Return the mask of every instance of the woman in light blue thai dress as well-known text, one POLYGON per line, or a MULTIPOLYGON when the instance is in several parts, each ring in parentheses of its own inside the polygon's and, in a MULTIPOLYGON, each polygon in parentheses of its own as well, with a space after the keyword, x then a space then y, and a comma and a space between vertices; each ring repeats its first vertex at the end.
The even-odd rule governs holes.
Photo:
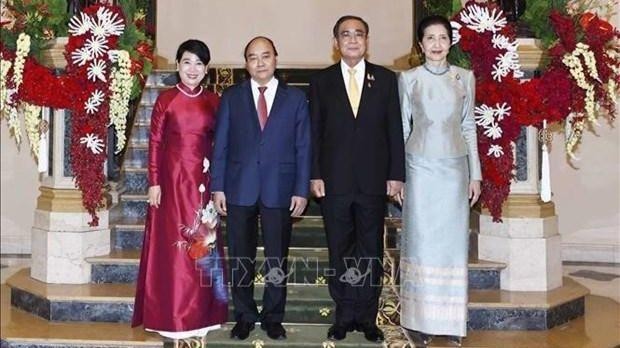
POLYGON ((450 23, 445 17, 431 16, 422 20, 418 28, 419 45, 425 57, 425 64, 400 74, 399 85, 406 150, 406 186, 403 191, 404 195, 403 217, 404 225, 401 248, 401 325, 412 332, 416 341, 429 342, 433 335, 442 335, 459 344, 466 334, 467 312, 467 292, 469 209, 477 200, 480 194, 481 171, 477 147, 476 127, 474 122, 475 78, 471 71, 448 64, 447 58, 452 39, 450 23))

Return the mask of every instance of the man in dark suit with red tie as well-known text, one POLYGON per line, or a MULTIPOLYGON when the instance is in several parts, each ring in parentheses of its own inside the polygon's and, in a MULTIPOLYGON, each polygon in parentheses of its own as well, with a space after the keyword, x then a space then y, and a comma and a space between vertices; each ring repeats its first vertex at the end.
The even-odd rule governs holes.
POLYGON ((311 164, 310 125, 306 95, 299 89, 288 86, 274 77, 277 61, 277 52, 272 41, 265 37, 256 37, 247 44, 245 51, 246 68, 252 78, 226 89, 220 101, 216 127, 211 186, 215 206, 220 214, 226 216, 228 253, 230 261, 233 305, 236 324, 231 332, 231 337, 242 340, 247 338, 256 321, 261 320, 261 326, 272 339, 286 339, 286 332, 282 324, 286 300, 286 289, 287 259, 292 227, 292 217, 299 217, 306 208, 311 164), (255 265, 259 215, 266 262, 265 288, 261 313, 258 312, 256 303, 253 298, 255 265))
POLYGON ((321 205, 328 242, 330 267, 335 270, 335 276, 330 277, 328 284, 330 293, 336 304, 335 322, 328 331, 328 339, 343 340, 348 331, 361 330, 369 341, 382 342, 384 335, 376 325, 378 302, 382 287, 383 229, 386 204, 386 195, 398 201, 405 177, 403 136, 396 76, 392 71, 364 60, 367 49, 369 26, 362 18, 354 16, 343 16, 336 23, 333 30, 334 46, 341 54, 341 61, 321 71, 310 82, 310 110, 312 126, 312 171, 311 192, 322 199, 321 205))

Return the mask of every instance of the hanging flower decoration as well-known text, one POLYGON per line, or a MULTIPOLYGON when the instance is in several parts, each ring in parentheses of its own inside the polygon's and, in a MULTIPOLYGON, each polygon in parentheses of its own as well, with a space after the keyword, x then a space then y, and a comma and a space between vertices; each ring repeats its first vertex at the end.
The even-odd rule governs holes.
POLYGON ((502 11, 493 3, 478 3, 470 1, 452 19, 453 30, 458 31, 458 35, 453 35, 455 43, 468 55, 476 77, 476 94, 475 121, 478 128, 478 146, 482 164, 483 176, 481 201, 483 206, 488 208, 495 221, 501 221, 502 205, 509 195, 514 169, 513 147, 523 125, 541 127, 545 119, 549 122, 564 122, 566 131, 566 152, 570 158, 574 158, 574 151, 586 126, 597 125, 597 119, 603 115, 611 120, 615 119, 615 101, 617 97, 617 86, 620 81, 620 33, 595 13, 578 11, 577 7, 583 5, 583 1, 571 1, 566 15, 554 10, 549 15, 549 19, 559 40, 548 51, 550 62, 540 76, 526 81, 520 80, 524 75, 520 65, 514 28, 508 24, 502 11))
MULTIPOLYGON (((114 126, 118 140, 115 151, 120 153, 126 142, 126 118, 129 112, 129 100, 138 96, 144 84, 144 75, 150 72, 153 56, 150 40, 138 26, 143 19, 144 9, 140 10, 143 15, 127 14, 134 22, 133 26, 126 26, 126 18, 120 7, 99 4, 88 7, 68 20, 66 31, 70 36, 64 51, 67 65, 65 73, 58 75, 38 63, 30 54, 30 36, 23 32, 12 42, 6 41, 0 42, 0 106, 17 143, 21 142, 20 112, 24 113, 24 122, 33 155, 38 156, 36 145, 40 139, 41 123, 40 106, 71 110, 71 130, 70 161, 76 185, 82 191, 83 205, 92 216, 91 227, 99 224, 96 212, 101 206, 104 181, 103 165, 107 157, 107 126, 114 126)), ((22 26, 14 26, 15 30, 40 33, 32 28, 22 26)), ((3 39, 18 36, 3 27, 3 39)), ((17 2, 15 9, 27 9, 26 5, 17 2)), ((36 50, 40 48, 39 35, 34 42, 36 50)), ((45 14, 44 7, 34 13, 45 14)), ((19 18, 25 18, 26 14, 17 13, 19 18)))

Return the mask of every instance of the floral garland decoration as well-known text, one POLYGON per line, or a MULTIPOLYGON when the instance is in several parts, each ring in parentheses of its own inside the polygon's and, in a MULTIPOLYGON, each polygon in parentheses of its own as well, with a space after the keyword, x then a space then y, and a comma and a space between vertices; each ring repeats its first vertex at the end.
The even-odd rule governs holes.
MULTIPOLYGON (((17 47, 13 63, 11 64, 4 63, 3 74, 8 72, 12 65, 12 77, 8 82, 6 77, 3 77, 3 89, 7 89, 2 93, 3 114, 8 120, 9 131, 14 135, 16 143, 21 145, 21 137, 22 131, 20 125, 18 111, 18 100, 17 95, 23 80, 23 76, 26 57, 30 51, 30 36, 22 32, 17 39, 17 47)), ((4 62, 4 53, 1 58, 4 62)))
POLYGON ((102 192, 105 179, 103 168, 106 157, 107 128, 110 122, 109 113, 110 83, 110 72, 112 64, 108 52, 117 48, 118 39, 125 27, 123 15, 119 8, 102 5, 95 5, 87 8, 77 15, 73 16, 69 23, 69 40, 64 49, 68 64, 66 69, 82 87, 83 93, 76 94, 71 122, 72 140, 70 148, 70 158, 76 185, 82 192, 83 205, 92 217, 91 226, 96 226, 99 221, 95 211, 102 206, 102 192))
POLYGON ((131 60, 128 52, 123 49, 118 51, 109 51, 109 55, 112 61, 117 63, 112 69, 111 76, 110 90, 113 94, 110 98, 110 125, 114 126, 117 138, 115 153, 119 153, 124 148, 126 141, 126 137, 125 133, 126 127, 126 119, 129 112, 129 102, 133 85, 133 81, 131 71, 131 60))
MULTIPOLYGON (((56 14, 39 28, 36 22, 18 19, 30 18, 27 14, 19 12, 13 13, 18 20, 13 28, 5 26, 4 13, 0 29, 1 40, 0 45, 0 105, 18 144, 21 140, 18 109, 25 114, 25 124, 33 154, 37 157, 37 141, 41 133, 40 106, 71 110, 71 127, 70 162, 77 188, 82 191, 83 205, 92 216, 91 227, 98 224, 97 209, 102 206, 102 192, 105 179, 103 167, 107 154, 107 126, 114 126, 118 139, 116 153, 122 150, 126 142, 125 134, 129 100, 138 96, 152 65, 152 43, 144 32, 144 10, 137 12, 131 1, 121 0, 121 6, 93 5, 72 17, 68 24, 70 39, 64 50, 67 63, 65 74, 57 75, 51 70, 39 64, 34 56, 35 52, 27 52, 28 33, 34 33, 36 37, 31 46, 36 49, 42 37, 52 38, 54 32, 63 33, 62 18, 59 11, 67 6, 49 7, 50 3, 38 1, 32 5, 47 9, 56 14), (134 25, 125 26, 125 15, 132 20, 134 25), (49 30, 48 22, 53 23, 58 30, 49 30), (41 36, 41 29, 45 35, 41 36)), ((21 5, 11 9, 16 10, 27 8, 21 5)))
POLYGON ((489 209, 494 221, 501 221, 502 205, 509 195, 514 168, 513 147, 522 126, 533 126, 540 127, 547 122, 565 122, 566 134, 566 150, 569 157, 574 159, 574 150, 587 123, 596 126, 599 115, 606 115, 610 121, 615 118, 616 87, 620 81, 620 48, 617 43, 620 35, 608 22, 591 12, 578 12, 574 10, 576 1, 568 3, 573 12, 564 14, 554 10, 550 12, 549 19, 559 41, 549 49, 550 62, 541 76, 525 81, 519 79, 524 76, 520 68, 515 31, 496 4, 469 2, 452 19, 455 41, 464 52, 469 54, 472 68, 476 76, 476 97, 475 118, 478 129, 478 143, 483 173, 482 205, 489 209), (583 42, 578 42, 577 37, 583 37, 583 42))

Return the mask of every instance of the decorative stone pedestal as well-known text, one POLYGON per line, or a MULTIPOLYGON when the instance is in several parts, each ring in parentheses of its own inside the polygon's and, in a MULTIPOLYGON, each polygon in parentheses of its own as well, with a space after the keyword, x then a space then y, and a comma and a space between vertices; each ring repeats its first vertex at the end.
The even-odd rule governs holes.
POLYGON ((500 273, 500 288, 504 290, 517 291, 548 291, 562 286, 561 238, 558 228, 558 219, 552 202, 542 202, 539 197, 539 149, 536 129, 528 127, 515 145, 515 157, 517 165, 516 180, 511 187, 511 193, 503 206, 502 223, 495 223, 487 211, 483 211, 480 217, 480 227, 478 239, 478 255, 480 259, 504 263, 508 266, 500 273))
POLYGON ((110 250, 110 231, 108 227, 108 210, 99 212, 99 227, 89 227, 90 215, 81 208, 81 193, 74 189, 55 189, 41 186, 41 196, 39 197, 32 230, 32 261, 31 276, 36 279, 48 283, 79 284, 91 282, 91 265, 85 259, 89 257, 107 254, 110 250))
POLYGON ((82 206, 81 192, 75 188, 69 162, 70 118, 66 110, 56 110, 44 109, 42 117, 50 123, 50 133, 48 143, 50 164, 47 172, 42 174, 40 190, 32 230, 32 260, 31 277, 46 283, 69 284, 81 284, 90 282, 91 266, 86 260, 87 257, 103 255, 110 253, 110 232, 108 221, 108 204, 98 212, 99 226, 91 228, 88 224, 92 219, 82 206))
POLYGON ((561 238, 558 232, 558 219, 554 211, 553 203, 543 203, 535 194, 512 194, 504 205, 503 223, 494 223, 489 215, 483 213, 480 217, 480 233, 478 237, 478 254, 480 259, 506 263, 507 267, 500 273, 500 289, 515 291, 546 291, 562 286, 561 238))

